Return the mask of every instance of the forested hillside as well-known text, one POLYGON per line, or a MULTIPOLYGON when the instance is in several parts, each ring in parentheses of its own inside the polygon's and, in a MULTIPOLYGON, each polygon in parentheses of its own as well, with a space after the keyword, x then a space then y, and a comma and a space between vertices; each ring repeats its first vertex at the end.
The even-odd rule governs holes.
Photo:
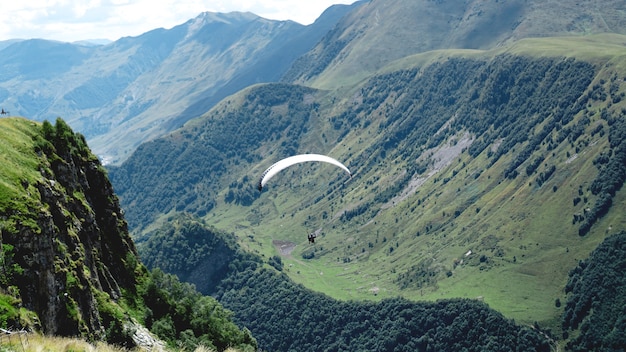
POLYGON ((567 273, 610 233, 623 230, 624 180, 623 148, 625 75, 619 53, 624 53, 618 37, 597 37, 593 41, 544 39, 520 43, 497 51, 451 51, 419 55, 400 61, 353 87, 331 92, 284 84, 256 85, 228 99, 172 135, 144 145, 122 166, 109 171, 136 238, 142 241, 151 236, 152 222, 167 222, 166 214, 188 211, 218 229, 232 232, 240 245, 274 267, 279 257, 290 279, 335 298, 379 301, 396 297, 432 301, 444 298, 479 298, 510 319, 547 328, 560 335, 562 307, 555 306, 555 300, 563 300, 567 273), (344 161, 354 174, 346 183, 341 174, 323 166, 300 166, 279 175, 260 194, 254 187, 262 171, 281 157, 310 152, 327 154, 344 161), (572 42, 585 46, 584 54, 564 55, 572 42), (314 231, 319 235, 314 245, 306 244, 306 233, 314 231), (551 51, 540 54, 533 48, 549 46, 551 51))
POLYGON ((218 200, 218 193, 225 184, 229 184, 232 191, 228 196, 228 200, 248 206, 258 195, 256 189, 250 187, 254 177, 245 170, 262 159, 262 153, 273 148, 264 144, 268 141, 281 140, 280 144, 270 151, 279 155, 289 155, 300 149, 300 136, 310 130, 311 111, 318 105, 315 90, 303 87, 283 84, 273 84, 254 87, 238 101, 229 99, 223 102, 203 119, 190 122, 186 127, 166 137, 143 144, 135 154, 120 168, 112 167, 110 172, 118 193, 124 195, 131 206, 126 207, 126 217, 134 227, 140 229, 150 224, 160 216, 173 210, 188 212, 203 216, 213 209, 218 200), (152 155, 151 160, 146 159, 145 155, 152 155), (232 176, 239 172, 239 177, 232 176))
POLYGON ((224 284, 224 293, 219 298, 221 302, 237 313, 236 318, 241 324, 251 327, 253 333, 259 340, 261 347, 268 350, 285 351, 293 350, 304 351, 447 351, 456 350, 479 351, 496 351, 511 350, 550 351, 548 340, 539 332, 525 326, 517 326, 481 302, 466 299, 444 300, 431 303, 416 303, 401 298, 385 300, 376 303, 351 301, 347 302, 337 301, 293 284, 288 279, 269 270, 244 272, 224 284))
POLYGON ((233 273, 249 266, 256 267, 263 262, 261 258, 242 250, 237 244, 235 236, 211 227, 200 220, 187 214, 178 214, 147 236, 145 241, 139 242, 137 246, 142 262, 149 268, 160 269, 168 273, 175 275, 183 281, 193 283, 198 291, 207 295, 216 293, 219 283, 233 273))
POLYGON ((575 351, 607 350, 623 350, 626 345, 626 282, 624 271, 626 265, 626 232, 622 231, 609 237, 599 246, 593 252, 589 258, 580 262, 570 273, 568 282, 565 288, 568 295, 562 322, 565 333, 564 337, 568 337, 570 330, 578 333, 568 344, 568 349, 575 351))

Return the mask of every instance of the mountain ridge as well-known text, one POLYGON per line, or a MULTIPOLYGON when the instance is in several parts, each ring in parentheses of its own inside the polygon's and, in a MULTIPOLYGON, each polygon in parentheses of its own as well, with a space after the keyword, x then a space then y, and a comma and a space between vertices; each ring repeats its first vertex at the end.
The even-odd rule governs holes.
POLYGON ((142 141, 152 139, 179 127, 187 120, 201 115, 220 100, 251 84, 280 80, 284 82, 301 83, 321 88, 332 88, 339 78, 350 85, 365 78, 391 61, 416 53, 440 49, 463 48, 490 48, 528 37, 585 35, 606 32, 623 33, 624 13, 623 3, 616 0, 605 0, 602 7, 591 3, 559 2, 483 2, 469 1, 460 7, 449 1, 384 2, 375 0, 329 7, 312 25, 303 26, 291 21, 276 21, 264 20, 249 13, 213 14, 214 24, 226 24, 231 28, 218 36, 210 34, 197 45, 181 42, 179 50, 173 41, 184 40, 180 33, 194 23, 194 19, 170 29, 156 29, 136 37, 126 37, 106 45, 92 46, 53 42, 58 47, 32 51, 16 51, 26 41, 4 41, 1 58, 12 58, 8 61, 0 61, 0 72, 21 74, 20 78, 0 80, 0 103, 5 109, 40 121, 61 116, 75 129, 87 137, 92 147, 105 163, 120 164, 142 141), (215 56, 205 60, 211 40, 218 42, 242 32, 242 20, 248 21, 254 18, 259 32, 276 38, 242 37, 222 54, 222 60, 215 56), (33 57, 46 59, 27 71, 16 71, 15 63, 28 61, 33 57), (238 49, 256 52, 251 56, 237 54, 238 49), (148 38, 157 36, 167 40, 148 43, 148 38), (262 51, 258 46, 267 40, 273 42, 262 51), (61 45, 75 45, 71 50, 57 50, 61 45), (184 52, 185 57, 176 59, 172 54, 184 52))
POLYGON ((251 84, 277 80, 295 58, 310 48, 321 34, 349 10, 351 6, 337 6, 326 12, 313 24, 304 26, 291 21, 269 21, 250 13, 215 14, 206 13, 170 29, 156 29, 135 37, 125 37, 106 45, 91 46, 40 40, 7 41, 0 57, 0 104, 15 115, 23 115, 40 121, 61 116, 75 129, 87 137, 93 149, 105 163, 117 163, 127 157, 140 143, 177 128, 189 119, 197 116, 225 97, 251 84), (42 62, 26 67, 22 65, 40 57, 42 62))
POLYGON ((605 1, 601 7, 571 0, 559 2, 546 1, 468 1, 461 3, 446 0, 438 1, 423 0, 417 1, 395 0, 390 2, 370 1, 349 14, 314 48, 294 65, 294 72, 287 73, 287 81, 322 87, 334 88, 337 81, 356 82, 390 62, 408 55, 442 49, 490 49, 509 44, 524 38, 570 36, 604 33, 625 34, 624 4, 618 1, 605 1), (319 65, 326 65, 322 72, 319 65), (338 47, 339 43, 345 43, 343 47, 338 47))

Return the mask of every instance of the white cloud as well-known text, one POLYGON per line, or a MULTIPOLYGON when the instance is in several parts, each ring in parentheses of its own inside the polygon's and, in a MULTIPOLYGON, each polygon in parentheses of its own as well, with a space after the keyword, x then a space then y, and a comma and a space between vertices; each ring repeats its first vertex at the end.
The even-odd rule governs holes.
POLYGON ((10 0, 3 2, 1 11, 3 19, 0 28, 0 40, 40 38, 64 41, 68 42, 87 39, 105 39, 115 40, 125 36, 136 36, 156 28, 169 28, 181 24, 205 11, 214 12, 229 12, 234 11, 251 12, 265 18, 280 20, 291 20, 304 24, 310 24, 326 9, 334 4, 350 4, 357 0, 162 0, 158 1, 148 0, 36 0, 22 1, 10 0))

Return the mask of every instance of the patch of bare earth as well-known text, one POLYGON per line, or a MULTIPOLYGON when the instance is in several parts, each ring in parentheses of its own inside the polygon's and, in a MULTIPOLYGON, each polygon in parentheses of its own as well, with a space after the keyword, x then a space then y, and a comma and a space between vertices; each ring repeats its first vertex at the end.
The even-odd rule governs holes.
POLYGON ((295 243, 288 241, 277 240, 273 240, 272 243, 282 256, 290 256, 293 250, 295 249, 296 245, 295 243))
POLYGON ((442 146, 425 151, 422 155, 429 158, 432 166, 428 169, 427 173, 413 176, 406 188, 399 194, 381 207, 383 209, 389 208, 400 202, 416 192, 418 188, 430 178, 436 174, 441 170, 451 164, 453 160, 461 154, 463 150, 471 145, 475 138, 470 133, 466 132, 457 140, 450 140, 442 146))

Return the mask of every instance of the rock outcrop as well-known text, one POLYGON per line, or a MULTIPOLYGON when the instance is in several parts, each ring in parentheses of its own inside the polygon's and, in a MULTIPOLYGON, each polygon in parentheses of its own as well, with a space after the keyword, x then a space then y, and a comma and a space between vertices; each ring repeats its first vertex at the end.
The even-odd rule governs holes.
POLYGON ((13 208, 0 209, 1 230, 5 269, 9 266, 11 279, 7 289, 20 299, 22 306, 38 314, 41 331, 47 334, 70 336, 82 336, 98 339, 103 338, 113 319, 110 309, 126 290, 134 291, 136 283, 135 272, 140 269, 135 247, 130 237, 116 196, 105 172, 98 159, 89 151, 82 136, 74 134, 60 118, 54 126, 44 122, 42 138, 33 131, 33 146, 37 152, 41 177, 36 182, 21 180, 23 191, 32 197, 27 212, 13 208))

